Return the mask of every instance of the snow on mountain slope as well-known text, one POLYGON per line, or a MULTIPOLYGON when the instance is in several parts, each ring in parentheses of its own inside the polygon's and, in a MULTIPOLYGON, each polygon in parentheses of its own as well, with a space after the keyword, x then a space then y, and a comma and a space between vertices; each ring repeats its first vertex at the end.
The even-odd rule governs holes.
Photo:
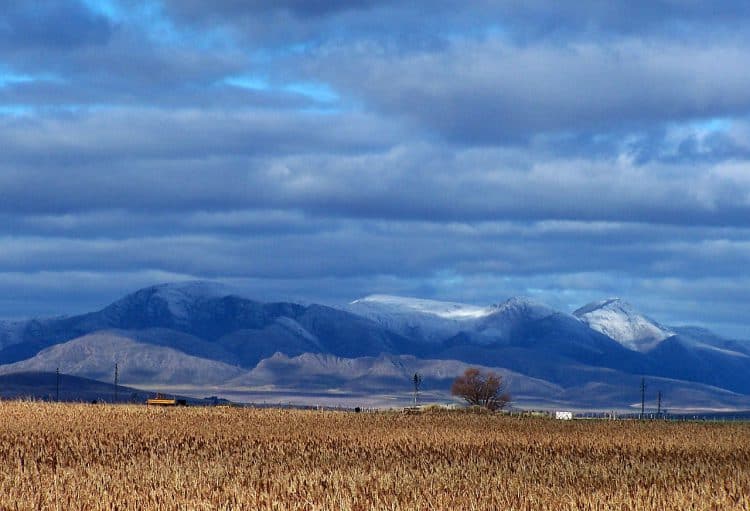
POLYGON ((509 340, 516 328, 526 322, 539 320, 555 314, 563 314, 545 305, 525 297, 513 297, 500 304, 491 306, 491 313, 477 322, 476 330, 481 333, 483 337, 493 340, 509 340))
POLYGON ((493 307, 483 307, 459 303, 432 300, 388 295, 380 295, 376 294, 355 301, 350 304, 365 307, 369 307, 383 312, 400 313, 411 313, 425 314, 447 319, 457 320, 474 319, 486 316, 493 312, 493 307))
POLYGON ((672 328, 680 337, 693 342, 697 347, 707 346, 724 350, 731 354, 737 354, 750 356, 750 341, 746 340, 737 340, 724 338, 705 328, 693 326, 681 326, 672 328))
POLYGON ((492 314, 512 315, 517 317, 522 316, 532 319, 540 319, 559 312, 543 303, 524 297, 513 297, 500 304, 492 306, 492 314))
POLYGON ((648 352, 664 340, 674 335, 674 332, 637 312, 630 304, 618 298, 613 298, 589 304, 575 311, 574 315, 586 323, 593 329, 602 333, 619 342, 628 349, 641 352, 648 352))
MULTIPOLYGON (((473 343, 480 344, 494 343, 500 340, 508 340, 519 326, 561 313, 545 305, 524 297, 513 297, 502 303, 484 306, 384 295, 372 295, 349 304, 347 310, 372 320, 389 329, 408 337, 416 337, 435 343, 444 341, 459 334, 468 334, 473 343)), ((575 317, 569 316, 571 320, 578 321, 575 317)))
POLYGON ((192 306, 196 301, 226 296, 230 294, 229 288, 219 283, 203 281, 189 281, 178 283, 157 285, 152 287, 155 296, 165 301, 171 313, 177 318, 184 319, 188 317, 192 306))
POLYGON ((750 358, 748 355, 739 351, 727 349, 705 343, 697 342, 692 346, 695 348, 701 350, 711 351, 716 353, 720 353, 727 356, 733 357, 750 358))
POLYGON ((373 295, 351 302, 345 309, 350 312, 370 319, 387 328, 407 336, 416 336, 427 341, 439 342, 458 333, 463 330, 470 329, 476 321, 492 314, 495 309, 491 307, 482 307, 471 305, 414 298, 383 295, 373 295))
POLYGON ((207 300, 227 296, 231 294, 227 288, 219 283, 200 281, 181 282, 156 285, 142 289, 130 294, 108 306, 104 311, 107 318, 116 323, 118 318, 127 316, 135 310, 152 318, 159 317, 174 323, 183 323, 189 320, 196 305, 207 300))

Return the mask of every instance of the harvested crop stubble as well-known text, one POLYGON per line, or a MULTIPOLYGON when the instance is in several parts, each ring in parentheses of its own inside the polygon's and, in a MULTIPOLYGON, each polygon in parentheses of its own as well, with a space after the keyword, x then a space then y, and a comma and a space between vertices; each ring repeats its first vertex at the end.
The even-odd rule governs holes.
POLYGON ((503 509, 528 510, 601 509, 665 510, 750 509, 750 425, 647 422, 568 422, 458 413, 428 413, 422 414, 321 412, 216 408, 151 409, 143 406, 71 405, 3 401, 0 406, 0 509, 132 509, 353 509, 503 509))

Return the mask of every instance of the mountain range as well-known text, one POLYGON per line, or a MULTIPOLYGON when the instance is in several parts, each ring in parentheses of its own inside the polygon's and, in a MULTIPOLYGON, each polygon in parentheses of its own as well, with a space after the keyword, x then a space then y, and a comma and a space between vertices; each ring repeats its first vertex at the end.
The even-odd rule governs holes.
POLYGON ((750 342, 726 339, 702 328, 661 325, 618 298, 588 304, 570 314, 524 298, 513 298, 497 304, 480 306, 374 294, 340 307, 279 302, 265 303, 233 294, 214 283, 192 282, 157 285, 137 291, 97 311, 77 316, 19 321, 0 321, 0 375, 53 373, 57 368, 64 374, 110 383, 117 363, 121 384, 149 391, 159 390, 197 396, 215 395, 243 401, 279 401, 306 404, 385 406, 402 404, 410 400, 411 378, 418 371, 423 377, 422 401, 449 401, 450 382, 470 365, 503 373, 516 406, 618 409, 640 406, 640 380, 646 378, 649 407, 661 391, 665 406, 674 409, 750 409, 750 342))

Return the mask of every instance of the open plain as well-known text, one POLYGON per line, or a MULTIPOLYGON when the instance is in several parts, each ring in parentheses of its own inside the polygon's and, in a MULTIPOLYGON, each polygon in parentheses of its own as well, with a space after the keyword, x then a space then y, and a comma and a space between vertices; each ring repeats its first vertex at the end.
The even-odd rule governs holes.
POLYGON ((0 402, 0 509, 130 510, 143 509, 251 509, 348 510, 386 509, 541 510, 590 509, 666 510, 750 508, 750 426, 746 423, 678 423, 623 421, 558 421, 540 418, 511 418, 498 415, 440 411, 409 414, 394 412, 363 413, 233 408, 188 408, 158 409, 135 405, 85 405, 30 402, 0 402))

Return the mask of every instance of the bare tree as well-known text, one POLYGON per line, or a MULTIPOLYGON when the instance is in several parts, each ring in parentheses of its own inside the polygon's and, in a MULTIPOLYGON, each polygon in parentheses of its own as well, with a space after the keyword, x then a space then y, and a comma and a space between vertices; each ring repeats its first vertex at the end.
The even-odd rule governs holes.
POLYGON ((488 408, 490 410, 499 410, 505 407, 510 401, 510 396, 506 391, 506 385, 501 376, 493 372, 488 372, 484 373, 476 368, 468 368, 463 374, 455 379, 452 385, 451 390, 452 395, 457 396, 462 398, 472 405, 476 405, 488 408))

